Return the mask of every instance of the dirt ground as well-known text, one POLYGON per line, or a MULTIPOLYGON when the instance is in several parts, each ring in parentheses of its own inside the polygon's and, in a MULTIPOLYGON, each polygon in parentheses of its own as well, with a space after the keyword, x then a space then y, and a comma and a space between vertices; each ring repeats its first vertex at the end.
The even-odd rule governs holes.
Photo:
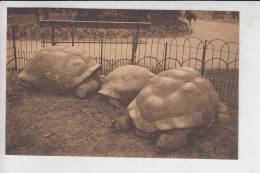
POLYGON ((97 95, 87 99, 81 100, 65 95, 56 96, 44 94, 33 90, 21 90, 17 85, 17 72, 13 71, 8 71, 7 76, 6 127, 6 155, 49 155, 72 156, 102 156, 125 157, 155 157, 178 158, 194 158, 217 159, 238 159, 238 115, 234 111, 232 114, 232 120, 230 124, 216 124, 206 132, 204 136, 192 136, 188 145, 174 152, 166 153, 158 153, 153 150, 153 145, 147 140, 136 136, 133 131, 129 132, 113 132, 111 128, 111 121, 120 115, 119 111, 113 106, 108 103, 102 96, 97 95))

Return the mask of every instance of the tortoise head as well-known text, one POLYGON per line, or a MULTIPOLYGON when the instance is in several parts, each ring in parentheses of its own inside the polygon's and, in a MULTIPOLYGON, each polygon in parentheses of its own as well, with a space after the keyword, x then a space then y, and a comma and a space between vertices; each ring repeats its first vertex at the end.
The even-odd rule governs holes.
POLYGON ((29 74, 25 71, 22 71, 18 76, 19 81, 18 85, 26 88, 31 88, 33 85, 35 81, 35 77, 34 76, 29 74))

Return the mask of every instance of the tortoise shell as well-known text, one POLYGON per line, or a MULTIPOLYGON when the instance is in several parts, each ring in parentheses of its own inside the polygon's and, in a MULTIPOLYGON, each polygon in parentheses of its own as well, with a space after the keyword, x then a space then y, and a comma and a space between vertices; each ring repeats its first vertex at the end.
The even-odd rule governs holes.
POLYGON ((38 52, 30 59, 26 65, 24 70, 20 73, 18 77, 24 82, 28 83, 37 88, 49 92, 60 93, 80 84, 87 78, 97 71, 101 66, 94 61, 88 54, 87 52, 82 49, 76 48, 52 47, 47 48, 43 48, 38 52))
POLYGON ((148 80, 154 76, 154 74, 149 71, 149 70, 139 66, 133 65, 127 65, 118 68, 113 71, 107 75, 104 79, 102 86, 99 92, 101 94, 117 100, 121 102, 122 103, 129 104, 136 96, 143 87, 144 87, 148 80))
POLYGON ((190 68, 184 67, 179 68, 162 72, 150 79, 146 86, 142 89, 135 99, 132 101, 128 107, 129 114, 133 121, 136 128, 144 132, 154 132, 163 130, 180 129, 187 129, 191 128, 200 129, 209 127, 215 120, 219 110, 219 97, 210 81, 204 78, 196 71, 190 68))

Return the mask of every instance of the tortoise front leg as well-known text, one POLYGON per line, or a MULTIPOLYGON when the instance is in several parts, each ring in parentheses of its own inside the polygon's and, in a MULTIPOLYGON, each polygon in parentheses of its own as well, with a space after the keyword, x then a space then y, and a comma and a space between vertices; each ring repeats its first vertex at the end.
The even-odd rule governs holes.
POLYGON ((169 133, 163 133, 160 135, 159 136, 155 144, 155 150, 161 152, 169 151, 173 151, 183 146, 187 143, 188 139, 187 134, 183 131, 175 130, 169 133))
POLYGON ((126 115, 124 116, 119 117, 112 122, 112 128, 116 131, 128 131, 133 127, 133 123, 130 117, 126 115))
POLYGON ((99 88, 100 84, 97 80, 93 79, 90 79, 86 81, 75 88, 74 95, 77 99, 78 98, 82 99, 87 97, 88 96, 96 94, 99 88))

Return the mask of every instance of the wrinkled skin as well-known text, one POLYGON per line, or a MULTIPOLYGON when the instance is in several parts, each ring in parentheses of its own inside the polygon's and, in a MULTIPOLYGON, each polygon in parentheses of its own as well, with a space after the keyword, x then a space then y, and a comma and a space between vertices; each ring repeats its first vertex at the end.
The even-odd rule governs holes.
MULTIPOLYGON (((185 146, 188 142, 188 136, 189 134, 194 135, 203 135, 206 131, 206 129, 201 130, 203 129, 198 130, 190 128, 191 129, 177 129, 162 131, 151 133, 144 132, 138 129, 136 129, 132 120, 129 115, 119 117, 112 122, 112 127, 115 131, 119 131, 121 132, 126 131, 130 131, 134 129, 135 129, 136 135, 137 135, 143 138, 149 139, 150 142, 154 143, 155 151, 160 152, 165 152, 174 151, 181 147, 185 146)), ((218 122, 221 123, 230 123, 230 115, 225 104, 221 103, 218 118, 218 122), (222 116, 225 115, 224 119, 223 120, 222 116)))
POLYGON ((71 93, 75 96, 79 98, 83 98, 94 93, 99 89, 100 81, 96 73, 101 66, 94 61, 84 50, 77 48, 70 48, 58 47, 54 46, 56 47, 45 48, 36 53, 27 63, 24 70, 20 73, 18 77, 22 86, 36 88, 40 90, 45 92, 54 94, 67 93, 71 93))
MULTIPOLYGON (((136 135, 140 136, 140 137, 149 139, 150 141, 154 143, 155 148, 153 149, 158 152, 162 152, 173 151, 187 144, 188 138, 187 136, 190 131, 191 130, 172 130, 161 132, 149 133, 143 132, 137 129, 135 129, 136 135)), ((128 116, 121 116, 112 122, 112 128, 116 131, 129 131, 133 129, 134 125, 130 117, 128 116)))

